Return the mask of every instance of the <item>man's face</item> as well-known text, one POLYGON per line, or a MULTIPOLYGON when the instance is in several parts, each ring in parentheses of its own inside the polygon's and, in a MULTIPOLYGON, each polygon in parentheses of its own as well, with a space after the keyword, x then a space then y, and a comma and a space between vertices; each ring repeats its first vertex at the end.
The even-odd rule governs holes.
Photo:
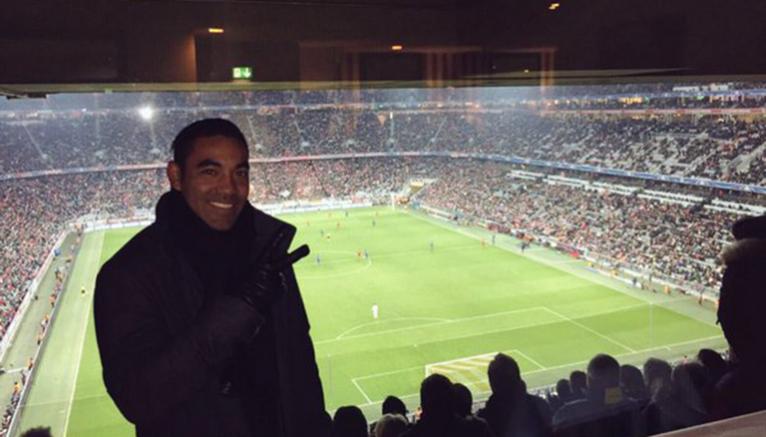
POLYGON ((224 231, 232 228, 244 206, 249 194, 249 175, 248 152, 246 147, 234 139, 222 136, 201 137, 194 141, 191 152, 187 158, 183 169, 176 162, 169 162, 167 169, 167 174, 173 189, 180 191, 191 209, 209 226, 215 230, 224 231))

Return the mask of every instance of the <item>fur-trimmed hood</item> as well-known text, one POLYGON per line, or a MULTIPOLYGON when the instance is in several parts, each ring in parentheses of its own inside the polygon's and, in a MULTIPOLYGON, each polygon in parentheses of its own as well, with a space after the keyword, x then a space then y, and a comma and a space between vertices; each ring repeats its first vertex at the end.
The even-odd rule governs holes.
POLYGON ((759 258, 763 260, 765 264, 764 266, 766 269, 766 239, 760 238, 744 238, 733 243, 724 249, 720 256, 723 263, 728 266, 734 263, 746 260, 751 260, 759 258))

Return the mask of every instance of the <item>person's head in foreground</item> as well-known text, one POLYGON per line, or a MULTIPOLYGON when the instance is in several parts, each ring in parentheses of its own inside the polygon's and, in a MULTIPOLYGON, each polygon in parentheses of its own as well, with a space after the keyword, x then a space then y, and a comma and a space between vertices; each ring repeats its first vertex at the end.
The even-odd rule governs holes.
POLYGON ((181 194, 192 211, 211 228, 218 231, 226 231, 232 228, 247 201, 249 193, 249 153, 246 139, 237 126, 228 120, 220 119, 204 119, 193 123, 181 130, 172 143, 173 160, 168 163, 166 170, 172 189, 181 194))

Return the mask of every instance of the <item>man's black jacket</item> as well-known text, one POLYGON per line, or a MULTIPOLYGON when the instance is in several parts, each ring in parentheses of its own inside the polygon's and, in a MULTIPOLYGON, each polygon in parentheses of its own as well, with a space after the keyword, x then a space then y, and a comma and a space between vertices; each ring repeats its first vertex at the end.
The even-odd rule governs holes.
MULTIPOLYGON (((165 436, 233 436, 238 434, 238 423, 245 421, 249 412, 243 411, 239 401, 221 394, 220 373, 202 359, 191 338, 203 307, 204 293, 201 281, 170 236, 167 220, 163 220, 159 206, 157 221, 136 235, 102 267, 97 279, 94 306, 95 325, 106 388, 123 415, 135 425, 138 437, 165 436)), ((281 437, 326 436, 329 431, 329 417, 326 412, 305 310, 293 271, 289 268, 287 293, 272 307, 279 399, 279 426, 283 431, 281 437)), ((247 205, 253 219, 255 252, 265 248, 278 230, 288 226, 291 240, 294 235, 295 228, 247 205)), ((261 436, 256 429, 253 436, 261 436)))

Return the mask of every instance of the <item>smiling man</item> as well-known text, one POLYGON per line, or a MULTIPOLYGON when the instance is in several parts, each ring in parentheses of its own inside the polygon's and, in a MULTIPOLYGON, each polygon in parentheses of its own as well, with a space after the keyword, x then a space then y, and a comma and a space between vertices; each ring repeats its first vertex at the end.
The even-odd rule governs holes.
POLYGON ((217 231, 228 231, 233 227, 246 202, 249 191, 249 174, 248 151, 239 140, 222 135, 201 137, 193 141, 193 145, 186 156, 179 153, 179 157, 168 164, 167 173, 173 190, 180 192, 190 209, 211 228, 217 231))
POLYGON ((173 159, 166 168, 171 190, 160 198, 156 208, 156 221, 134 237, 102 267, 97 279, 94 308, 95 325, 106 389, 126 419, 135 424, 137 436, 253 436, 298 437, 329 434, 329 417, 326 413, 307 318, 292 268, 285 259, 296 229, 252 207, 248 202, 249 186, 248 146, 245 138, 235 124, 223 119, 208 119, 195 122, 181 131, 172 143, 173 159))

